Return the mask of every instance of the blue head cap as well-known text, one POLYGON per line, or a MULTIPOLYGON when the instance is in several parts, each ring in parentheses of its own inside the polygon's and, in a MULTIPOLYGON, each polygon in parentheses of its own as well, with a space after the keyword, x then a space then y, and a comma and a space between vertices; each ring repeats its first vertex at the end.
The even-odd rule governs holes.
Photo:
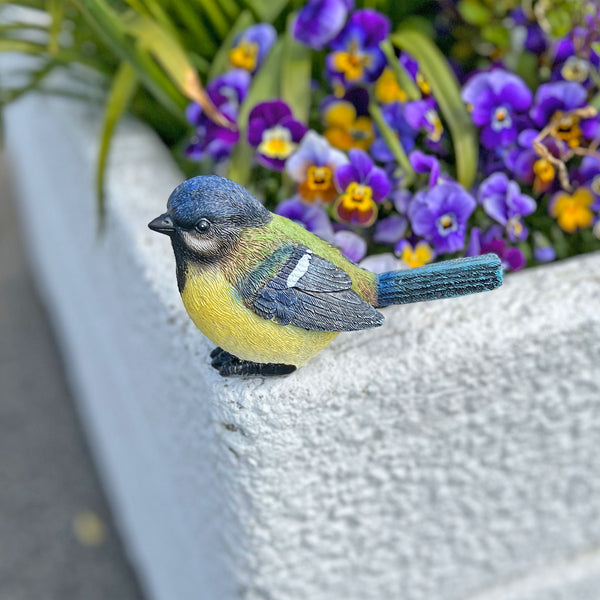
POLYGON ((168 213, 178 227, 191 228, 203 217, 214 223, 225 223, 241 227, 257 227, 268 223, 272 217, 268 210, 253 196, 245 188, 231 180, 217 176, 199 176, 190 179, 179 185, 172 193, 168 201, 168 213))

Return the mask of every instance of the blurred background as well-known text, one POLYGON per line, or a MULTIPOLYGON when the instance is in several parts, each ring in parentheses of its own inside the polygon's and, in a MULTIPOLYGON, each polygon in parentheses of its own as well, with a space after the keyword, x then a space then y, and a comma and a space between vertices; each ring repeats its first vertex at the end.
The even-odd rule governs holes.
POLYGON ((68 384, 52 328, 31 277, 22 243, 15 205, 16 199, 12 185, 10 159, 0 153, 0 599, 5 600, 103 600, 107 599, 138 600, 143 597, 124 553, 96 474, 68 384))

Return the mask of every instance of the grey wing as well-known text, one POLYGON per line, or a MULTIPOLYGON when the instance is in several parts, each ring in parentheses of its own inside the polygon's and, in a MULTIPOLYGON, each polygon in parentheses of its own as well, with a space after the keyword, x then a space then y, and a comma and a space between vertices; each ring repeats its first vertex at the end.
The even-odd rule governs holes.
POLYGON ((380 326, 385 318, 352 289, 352 281, 349 275, 329 261, 315 254, 305 246, 289 245, 280 250, 263 264, 238 288, 245 304, 261 317, 274 320, 283 325, 292 324, 308 330, 327 331, 352 331, 380 326))

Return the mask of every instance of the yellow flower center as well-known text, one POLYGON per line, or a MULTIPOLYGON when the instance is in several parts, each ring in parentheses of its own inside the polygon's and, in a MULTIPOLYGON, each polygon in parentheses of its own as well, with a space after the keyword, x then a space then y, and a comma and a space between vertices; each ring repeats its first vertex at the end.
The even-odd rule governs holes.
POLYGON ((393 72, 390 68, 385 68, 382 74, 377 81, 375 85, 375 95, 378 101, 382 103, 390 103, 396 101, 403 103, 407 100, 407 96, 403 89, 399 85, 393 72))
POLYGON ((332 181, 332 172, 330 168, 326 166, 319 167, 313 165, 308 168, 307 173, 307 184, 310 190, 317 191, 323 191, 331 187, 332 181))
POLYGON ((556 138, 565 141, 569 147, 574 148, 578 147, 580 145, 581 135, 581 130, 579 126, 579 116, 567 113, 567 114, 557 111, 553 116, 551 120, 552 126, 552 135, 556 138))
POLYGON ((285 159, 296 149, 297 145, 292 141, 290 132, 287 128, 277 125, 276 126, 263 132, 261 143, 258 147, 258 152, 270 158, 285 159))
POLYGON ((229 51, 229 61, 233 67, 241 68, 252 72, 255 70, 257 63, 257 59, 259 47, 257 43, 241 39, 237 45, 229 51))
POLYGON ((549 183, 553 181, 555 177, 556 172, 555 168, 550 161, 544 158, 540 158, 534 163, 533 168, 534 173, 539 180, 543 183, 549 183))
POLYGON ((347 210, 356 210, 360 212, 367 212, 371 210, 373 203, 371 187, 354 182, 351 182, 348 186, 345 192, 342 196, 342 203, 347 210))
POLYGON ((415 79, 417 85, 420 90, 423 94, 427 96, 431 94, 431 87, 429 83, 420 72, 417 72, 415 79))
POLYGON ((452 214, 447 213, 443 215, 438 219, 437 224, 437 229, 440 234, 445 236, 455 231, 458 227, 456 217, 452 214))
POLYGON ((419 241, 413 249, 409 243, 405 244, 401 253, 400 258, 408 267, 413 268, 423 266, 431 262, 434 256, 431 246, 426 241, 419 241))
POLYGON ((371 65, 372 59, 370 55, 361 52, 357 43, 353 41, 346 52, 342 51, 333 52, 333 65, 335 70, 343 74, 348 81, 354 81, 362 79, 363 74, 363 70, 371 65))
POLYGON ((593 214, 589 207, 593 201, 593 197, 590 191, 586 188, 580 187, 571 195, 564 193, 560 193, 551 207, 550 214, 557 219, 558 224, 565 232, 572 233, 578 229, 589 227, 593 221, 593 214))
POLYGON ((322 203, 329 203, 336 199, 337 193, 333 180, 333 170, 328 166, 320 166, 312 165, 308 167, 305 180, 298 185, 298 193, 302 200, 310 203, 318 201, 322 203))
POLYGON ((428 137, 431 141, 435 142, 439 142, 442 136, 444 129, 441 121, 438 114, 435 110, 431 109, 425 113, 425 117, 429 124, 433 127, 433 131, 428 133, 428 137))
POLYGON ((513 234, 516 238, 520 238, 523 232, 523 225, 519 218, 520 217, 513 217, 508 220, 507 227, 513 234))

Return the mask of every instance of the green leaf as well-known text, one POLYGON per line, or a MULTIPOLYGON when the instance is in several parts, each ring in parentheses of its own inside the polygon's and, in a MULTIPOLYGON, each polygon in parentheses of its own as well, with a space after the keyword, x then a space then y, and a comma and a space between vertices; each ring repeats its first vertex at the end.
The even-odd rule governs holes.
POLYGON ((65 13, 65 3, 61 0, 46 0, 46 9, 52 20, 49 29, 49 33, 48 52, 52 55, 56 55, 60 49, 59 38, 65 13))
POLYGON ((6 38, 4 39, 0 39, 0 52, 12 52, 35 55, 44 55, 48 49, 45 45, 20 39, 10 39, 6 38))
POLYGON ((242 4, 254 14, 258 21, 272 23, 281 13, 285 9, 289 2, 289 0, 271 0, 267 1, 263 0, 242 0, 242 4))
POLYGON ((568 6, 554 6, 544 14, 550 26, 553 37, 563 37, 571 30, 573 26, 571 14, 571 11, 568 6))
POLYGON ((489 24, 481 29, 481 34, 483 39, 493 44, 497 47, 503 49, 508 47, 510 43, 510 33, 503 24, 489 24))
POLYGON ((141 51, 134 41, 127 36, 124 24, 105 0, 73 0, 85 18, 90 27, 104 44, 122 61, 127 61, 133 66, 140 81, 150 92, 176 119, 185 122, 184 111, 188 102, 168 77, 162 70, 149 53, 141 51))
POLYGON ((407 186, 411 184, 414 179, 415 173, 403 148, 396 133, 391 128, 386 121, 379 106, 372 101, 369 106, 369 112, 384 140, 396 159, 403 171, 405 176, 403 180, 407 186))
POLYGON ((239 16, 230 31, 212 60, 211 66, 208 75, 208 79, 211 80, 225 72, 229 66, 229 52, 233 45, 233 41, 239 33, 254 23, 254 19, 250 10, 244 10, 239 16))
POLYGON ((281 70, 281 97, 290 107, 295 117, 306 123, 308 122, 311 99, 311 82, 312 64, 310 48, 296 41, 293 37, 292 25, 296 15, 290 15, 284 41, 281 70))
POLYGON ((217 109, 205 91, 194 67, 183 48, 175 38, 161 25, 147 16, 135 14, 125 21, 128 32, 136 37, 142 48, 153 56, 162 67, 181 92, 189 99, 200 104, 209 118, 221 126, 229 127, 230 123, 217 109))
POLYGON ((104 190, 104 178, 107 158, 113 133, 120 118, 126 110, 138 86, 138 80, 132 66, 128 62, 123 62, 115 75, 109 91, 104 114, 96 175, 97 206, 100 228, 104 223, 105 213, 104 190))
POLYGON ((493 16, 491 10, 477 0, 461 0, 458 4, 458 10, 460 14, 466 22, 480 27, 484 26, 490 22, 493 16))
POLYGON ((478 136, 470 115, 461 97, 459 84, 456 78, 444 56, 431 39, 407 23, 399 27, 391 37, 392 42, 398 47, 410 52, 418 63, 420 70, 431 86, 432 92, 448 125, 453 143, 455 155, 458 181, 467 189, 471 187, 475 179, 478 163, 478 136))
POLYGON ((238 116, 238 125, 240 137, 232 156, 228 171, 227 177, 243 185, 247 184, 251 172, 253 155, 253 149, 248 145, 247 138, 248 116, 253 107, 260 102, 279 97, 280 83, 280 77, 284 40, 280 38, 275 44, 261 67, 255 76, 248 94, 240 109, 238 116))
POLYGON ((219 38, 222 39, 226 36, 230 26, 226 18, 221 11, 219 5, 220 3, 213 0, 194 0, 200 10, 198 11, 192 11, 195 15, 199 14, 208 18, 212 28, 219 38))
POLYGON ((152 17, 175 38, 181 41, 180 32, 176 24, 165 11, 159 0, 144 0, 143 5, 141 0, 126 0, 135 10, 139 14, 147 15, 147 16, 152 17), (136 8, 137 4, 141 4, 140 8, 136 8))
POLYGON ((236 20, 239 15, 241 10, 242 10, 241 3, 236 2, 236 0, 220 0, 221 7, 228 17, 232 21, 236 20))
MULTIPOLYGON (((204 58, 209 58, 215 53, 217 46, 214 40, 214 31, 198 14, 190 4, 189 0, 171 0, 171 2, 181 18, 186 27, 195 37, 195 50, 203 54, 204 58)), ((159 3, 159 0, 153 0, 153 2, 159 3)))
POLYGON ((538 56, 530 52, 522 50, 524 51, 519 52, 514 70, 527 84, 530 89, 537 89, 540 80, 539 69, 539 61, 538 56))

